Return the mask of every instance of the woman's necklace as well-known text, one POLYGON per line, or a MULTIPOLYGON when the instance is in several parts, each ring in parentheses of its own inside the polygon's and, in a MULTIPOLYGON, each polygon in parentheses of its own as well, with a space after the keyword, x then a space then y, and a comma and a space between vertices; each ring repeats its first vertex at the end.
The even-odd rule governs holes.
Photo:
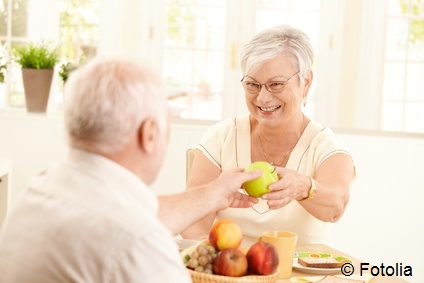
MULTIPOLYGON (((261 136, 258 130, 258 135, 260 144, 260 148, 263 155, 268 163, 269 163, 273 166, 279 166, 283 164, 286 160, 289 155, 289 153, 293 150, 297 143, 297 142, 286 152, 283 158, 280 162, 275 162, 270 159, 266 153, 265 153, 264 148, 261 136)), ((300 134, 299 139, 303 131, 304 117, 304 115, 302 115, 302 122, 300 134)))
POLYGON ((291 151, 293 150, 296 144, 295 142, 294 146, 289 149, 285 154, 281 162, 275 162, 271 160, 270 159, 267 155, 263 149, 264 148, 263 146, 261 137, 259 133, 258 132, 259 138, 259 139, 261 147, 261 151, 267 162, 271 164, 273 166, 279 166, 283 164, 286 160, 286 159, 291 151))

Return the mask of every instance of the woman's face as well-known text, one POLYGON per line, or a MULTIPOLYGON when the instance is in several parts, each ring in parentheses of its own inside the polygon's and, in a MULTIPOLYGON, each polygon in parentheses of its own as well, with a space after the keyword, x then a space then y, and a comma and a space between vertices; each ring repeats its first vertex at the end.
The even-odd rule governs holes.
POLYGON ((292 65, 288 59, 282 56, 279 56, 266 62, 254 71, 244 78, 244 81, 256 82, 262 84, 270 82, 280 81, 285 82, 291 77, 291 79, 283 88, 279 93, 272 93, 263 85, 259 93, 252 93, 245 91, 246 104, 252 116, 261 124, 265 126, 274 127, 285 123, 298 115, 301 111, 301 106, 303 99, 307 94, 312 80, 312 74, 310 71, 305 79, 304 84, 300 84, 299 74, 295 75, 298 71, 292 65))

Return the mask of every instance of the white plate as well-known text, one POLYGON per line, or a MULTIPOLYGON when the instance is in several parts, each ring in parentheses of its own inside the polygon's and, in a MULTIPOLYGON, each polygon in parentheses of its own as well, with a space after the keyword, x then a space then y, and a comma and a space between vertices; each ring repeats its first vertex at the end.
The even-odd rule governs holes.
POLYGON ((189 239, 185 239, 177 238, 176 241, 180 251, 181 251, 187 248, 197 244, 200 241, 189 239))
POLYGON ((323 275, 326 274, 336 274, 341 272, 341 268, 316 268, 306 267, 299 264, 297 258, 294 258, 293 263, 293 269, 299 271, 306 273, 323 275))
MULTIPOLYGON (((289 282, 294 283, 307 283, 318 282, 324 278, 326 277, 322 275, 317 275, 319 276, 305 276, 291 277, 289 281, 289 282)), ((362 275, 354 274, 349 276, 349 279, 356 280, 363 282, 370 282, 373 278, 372 274, 367 273, 362 275)), ((341 278, 346 279, 346 275, 330 275, 335 277, 336 278, 341 278)))

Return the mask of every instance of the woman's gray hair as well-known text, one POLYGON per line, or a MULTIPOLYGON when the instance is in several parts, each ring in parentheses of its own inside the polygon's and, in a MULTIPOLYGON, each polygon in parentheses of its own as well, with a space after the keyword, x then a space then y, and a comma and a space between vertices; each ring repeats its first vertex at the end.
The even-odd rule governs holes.
POLYGON ((281 25, 263 31, 255 35, 250 42, 247 43, 241 53, 241 66, 243 75, 248 75, 265 62, 283 54, 283 55, 287 56, 292 63, 295 70, 299 71, 299 76, 302 83, 308 72, 312 67, 314 57, 313 50, 308 38, 304 32, 287 25, 281 25))
POLYGON ((107 153, 111 153, 121 150, 147 117, 152 117, 156 119, 162 132, 167 128, 167 121, 166 104, 161 82, 153 71, 133 61, 111 58, 96 58, 71 73, 66 83, 64 93, 64 109, 65 123, 72 146, 82 148, 96 150, 107 153))

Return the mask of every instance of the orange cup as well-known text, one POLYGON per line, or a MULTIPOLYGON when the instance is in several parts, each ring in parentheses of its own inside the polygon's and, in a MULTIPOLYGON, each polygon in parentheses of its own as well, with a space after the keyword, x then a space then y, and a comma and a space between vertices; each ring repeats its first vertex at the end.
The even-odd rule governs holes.
POLYGON ((296 246, 297 240, 297 234, 288 231, 276 230, 270 230, 264 232, 257 240, 270 243, 274 245, 278 251, 279 259, 279 278, 283 279, 287 279, 291 276, 294 254, 296 246))

